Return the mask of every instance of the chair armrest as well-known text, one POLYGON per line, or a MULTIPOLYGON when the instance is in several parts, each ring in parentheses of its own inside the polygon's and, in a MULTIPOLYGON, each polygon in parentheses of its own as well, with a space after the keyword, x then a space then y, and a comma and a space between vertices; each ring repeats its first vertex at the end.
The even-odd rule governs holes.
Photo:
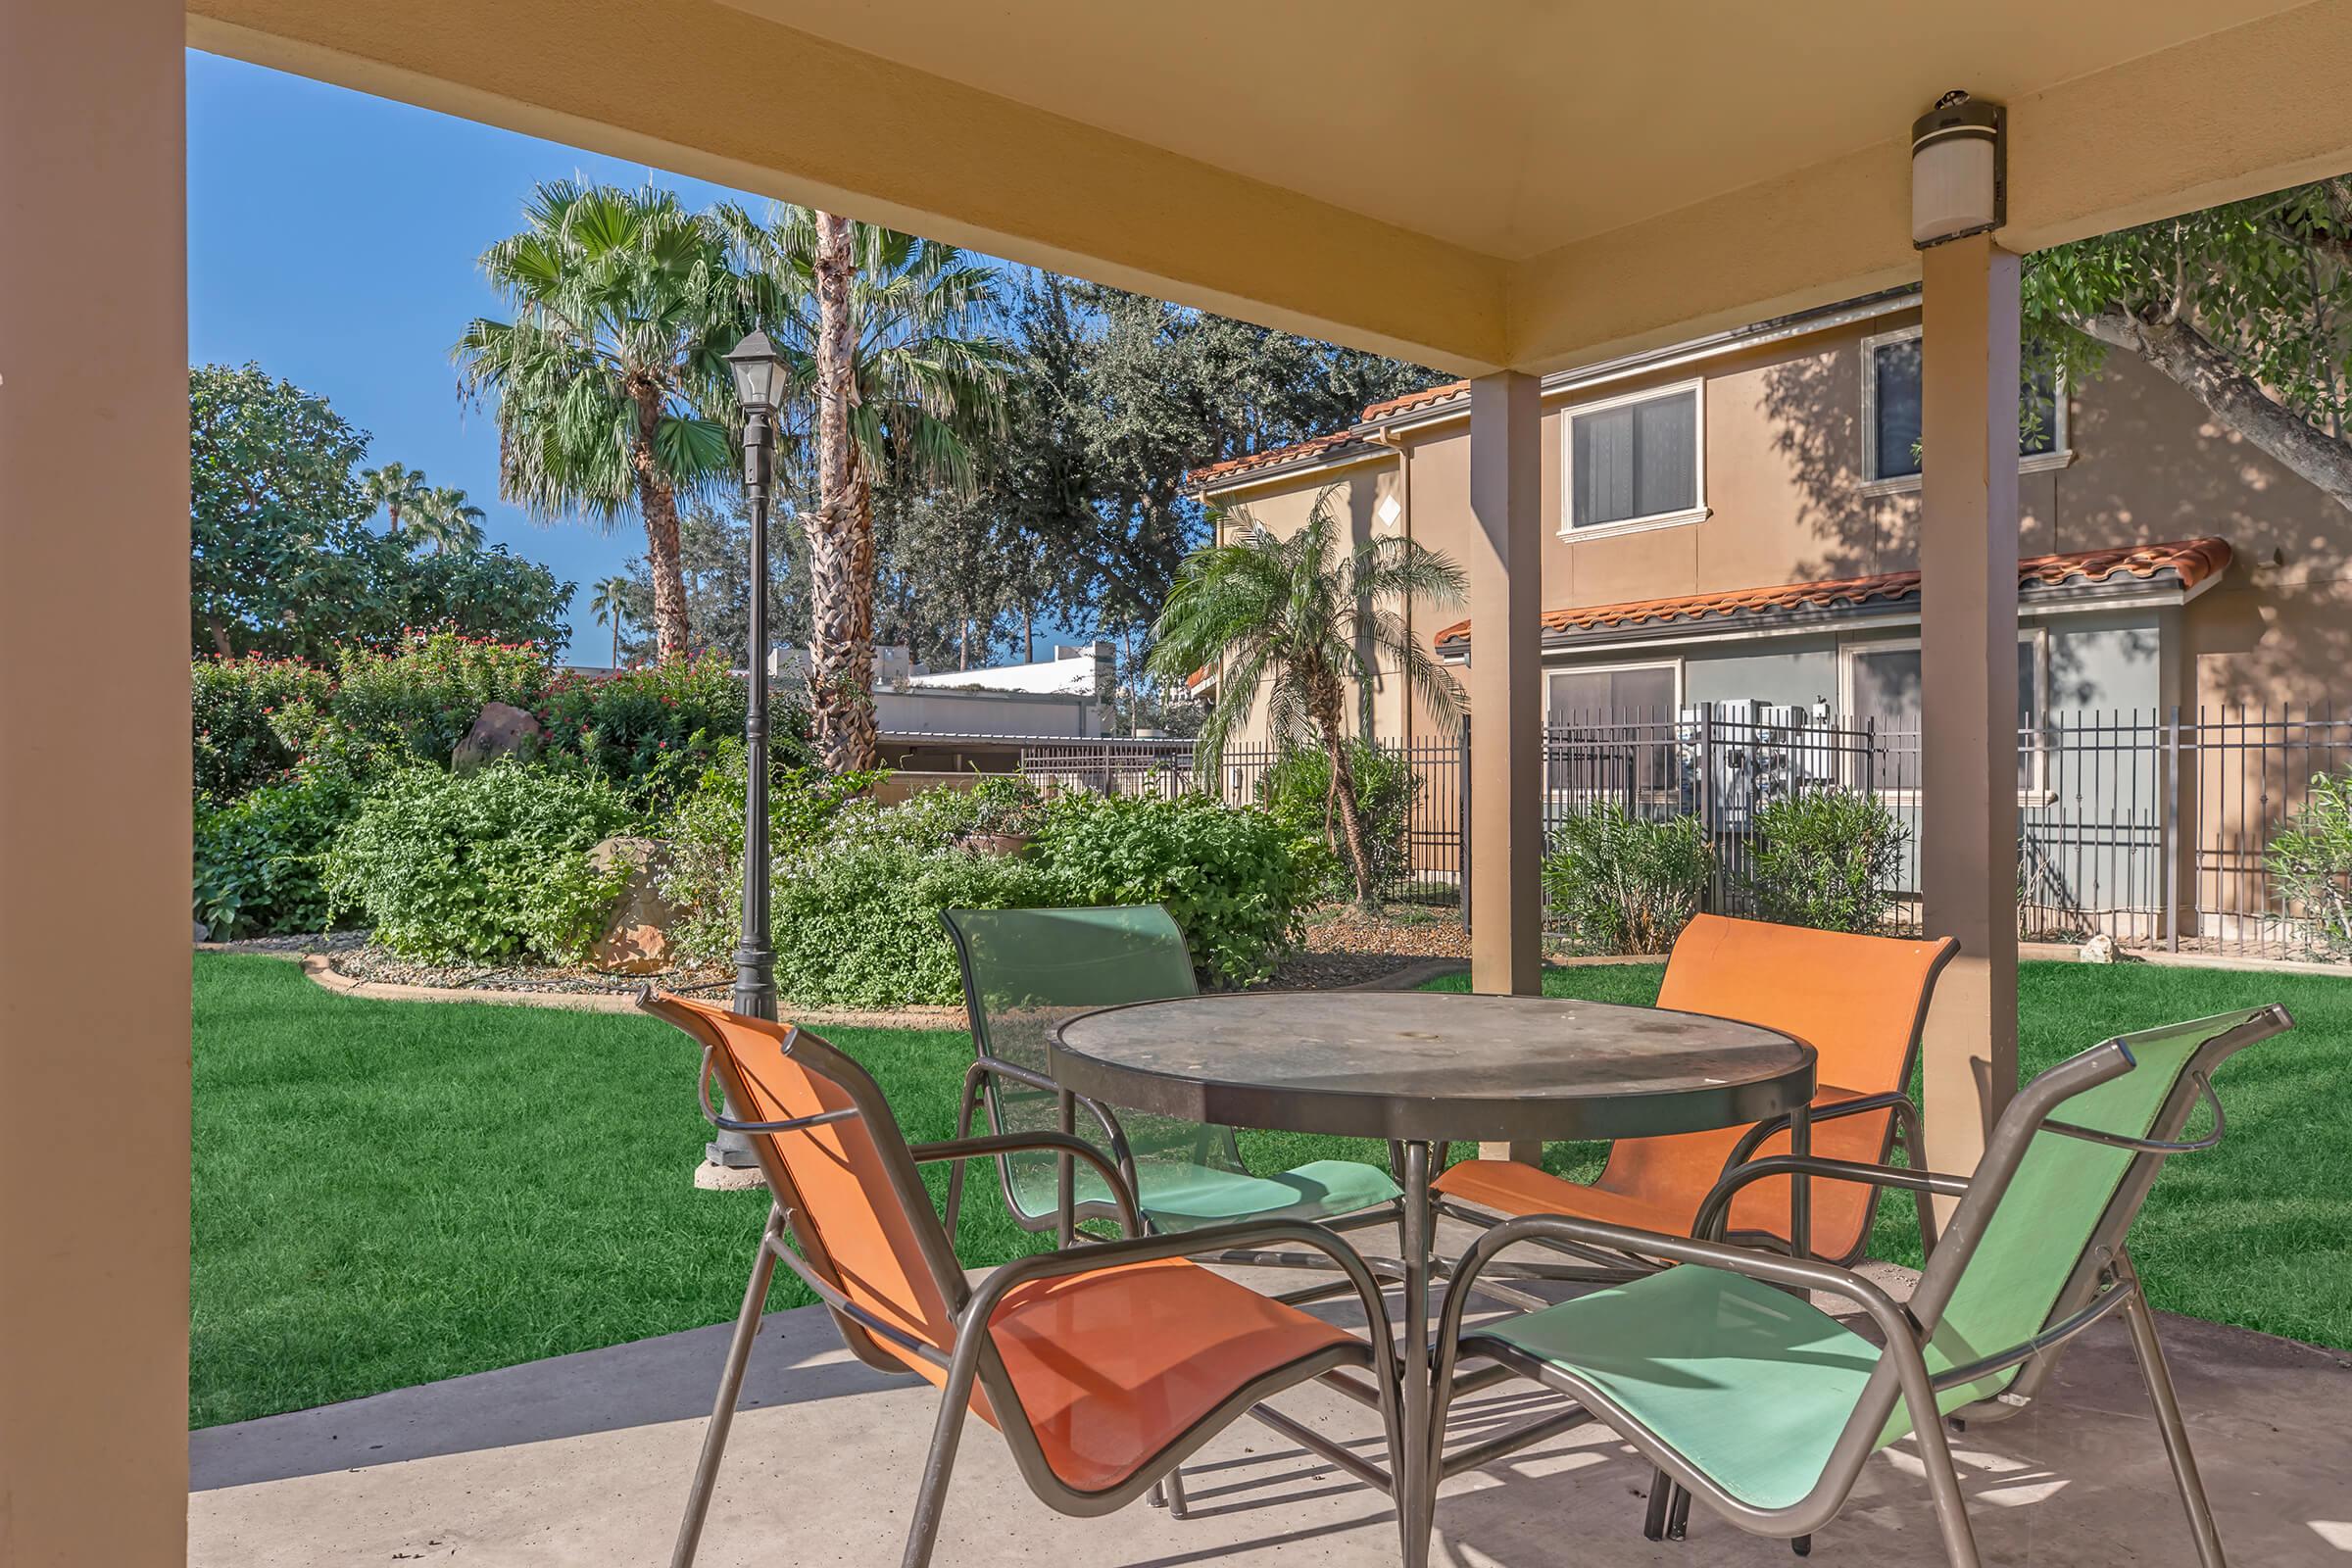
POLYGON ((1132 1149, 1120 1124, 1110 1108, 1092 1099, 1072 1093, 1042 1073, 994 1057, 984 1055, 976 1058, 965 1074, 968 1087, 987 1077, 1004 1078, 1056 1096, 1070 1094, 1073 1101, 1087 1109, 1101 1126, 1113 1156, 1129 1174, 1130 1186, 1134 1185, 1132 1149))
POLYGON ((1067 1156, 1090 1165, 1104 1179, 1118 1207, 1122 1228, 1129 1238, 1141 1234, 1140 1212, 1130 1183, 1111 1159, 1088 1142, 1066 1134, 1042 1132, 994 1134, 916 1145, 909 1152, 917 1163, 995 1156, 1017 1152, 1049 1152, 1067 1156))
MULTIPOLYGON (((1810 1108, 1809 1123, 1816 1127, 1828 1121, 1885 1110, 1893 1110, 1909 1103, 1907 1096, 1899 1090, 1848 1098, 1828 1105, 1818 1105, 1810 1108)), ((1756 1123, 1741 1137, 1727 1158, 1724 1167, 1727 1171, 1753 1158, 1757 1150, 1770 1138, 1788 1130, 1791 1117, 1786 1113, 1756 1123)), ((1842 1090, 1824 1085, 1822 1092, 1843 1094, 1842 1090)))
POLYGON ((1775 1175, 1798 1175, 1863 1183, 1947 1197, 1964 1197, 1969 1187, 1967 1178, 1920 1170, 1813 1156, 1778 1155, 1732 1166, 1701 1202, 1691 1231, 1695 1238, 1719 1237, 1733 1195, 1752 1182, 1775 1175))
POLYGON ((1441 1382, 1450 1377, 1463 1315, 1475 1277, 1506 1248, 1525 1239, 1554 1240, 1714 1267, 1780 1286, 1831 1294, 1860 1305, 1891 1344, 1900 1343, 1916 1356, 1924 1336, 1916 1321, 1878 1286, 1849 1270, 1835 1265, 1566 1216, 1531 1215, 1508 1220, 1490 1228, 1465 1254, 1449 1282, 1440 1325, 1441 1382))

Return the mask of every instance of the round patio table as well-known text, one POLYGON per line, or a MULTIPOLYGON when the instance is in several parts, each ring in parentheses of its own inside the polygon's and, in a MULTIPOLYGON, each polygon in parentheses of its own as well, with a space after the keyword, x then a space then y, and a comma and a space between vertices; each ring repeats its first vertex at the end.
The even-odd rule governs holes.
MULTIPOLYGON (((1414 992, 1277 992, 1188 997, 1100 1009, 1064 1019, 1049 1036, 1049 1073, 1064 1090, 1113 1104, 1194 1121, 1274 1130, 1382 1138, 1399 1146, 1403 1303, 1399 1403, 1404 1437, 1395 1485, 1406 1568, 1425 1568, 1435 1494, 1430 1479, 1439 1460, 1429 1326, 1432 1147, 1457 1141, 1608 1140, 1716 1129, 1788 1115, 1791 1152, 1806 1152, 1816 1065, 1812 1047, 1782 1032, 1708 1015, 1562 999, 1414 992)), ((1792 1236, 1804 1250, 1808 1184, 1796 1181, 1791 1197, 1792 1236)))

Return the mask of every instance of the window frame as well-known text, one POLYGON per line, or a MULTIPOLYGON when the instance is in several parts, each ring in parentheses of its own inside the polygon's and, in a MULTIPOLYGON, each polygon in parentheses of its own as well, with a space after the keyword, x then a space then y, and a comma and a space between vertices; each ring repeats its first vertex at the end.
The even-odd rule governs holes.
POLYGON ((1580 674, 1611 674, 1628 671, 1665 669, 1671 672, 1673 684, 1673 699, 1662 722, 1675 722, 1684 705, 1687 661, 1681 655, 1662 659, 1627 660, 1596 663, 1554 663, 1544 666, 1544 723, 1547 731, 1552 723, 1552 714, 1557 711, 1550 699, 1553 677, 1580 674))
MULTIPOLYGON (((2019 785, 2018 796, 2020 807, 2046 807, 2056 799, 2048 787, 2049 740, 2049 634, 2046 626, 2033 625, 2018 628, 2018 643, 2033 648, 2034 723, 2020 726, 2020 758, 2031 758, 2029 781, 2019 785)), ((1854 676, 1857 661, 1874 654, 1922 651, 1922 639, 1916 637, 1845 641, 1838 644, 1838 699, 1840 721, 1848 725, 1860 723, 1854 676)), ((1879 797, 1900 803, 1917 803, 1925 792, 1923 785, 1904 788, 1885 788, 1872 791, 1879 797)))
MULTIPOLYGON (((1923 338, 1924 325, 1917 323, 1864 336, 1861 340, 1861 494, 1874 497, 1918 492, 1924 480, 1921 472, 1879 477, 1875 355, 1883 347, 1923 338)), ((2053 374, 2052 451, 2019 457, 2018 472, 2022 475, 2068 467, 2075 456, 2071 446, 2071 388, 2062 367, 2053 374)))
POLYGON ((1706 497, 1708 455, 1706 436, 1706 379, 1702 376, 1653 386, 1562 408, 1560 425, 1560 474, 1558 537, 1570 542, 1623 535, 1704 521, 1710 514, 1706 497), (1694 501, 1690 508, 1579 526, 1574 521, 1575 480, 1574 454, 1574 427, 1577 417, 1630 405, 1661 400, 1678 395, 1690 395, 1693 410, 1694 501))

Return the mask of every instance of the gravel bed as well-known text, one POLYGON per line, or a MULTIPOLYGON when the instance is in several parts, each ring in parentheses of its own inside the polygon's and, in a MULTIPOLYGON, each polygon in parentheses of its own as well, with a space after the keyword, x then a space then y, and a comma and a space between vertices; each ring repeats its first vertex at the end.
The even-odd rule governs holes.
MULTIPOLYGON (((335 972, 353 980, 441 988, 573 994, 632 994, 650 979, 662 989, 686 994, 723 992, 732 984, 732 970, 723 964, 671 970, 650 975, 614 975, 584 966, 558 966, 519 962, 497 964, 439 964, 405 958, 370 945, 367 932, 343 931, 257 938, 203 946, 208 950, 298 957, 324 953, 335 972)), ((1323 989, 1364 984, 1429 958, 1467 958, 1468 945, 1457 915, 1451 911, 1398 908, 1368 917, 1348 906, 1314 911, 1308 918, 1303 945, 1281 962, 1269 986, 1298 989, 1323 989)))

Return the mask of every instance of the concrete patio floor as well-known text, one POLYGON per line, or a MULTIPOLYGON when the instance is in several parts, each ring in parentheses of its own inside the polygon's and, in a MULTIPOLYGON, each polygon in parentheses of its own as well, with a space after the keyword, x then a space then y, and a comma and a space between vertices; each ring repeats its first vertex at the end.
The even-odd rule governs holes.
MULTIPOLYGON (((191 1434, 190 1562, 200 1568, 417 1561, 526 1565, 664 1563, 725 1344, 721 1326, 191 1434)), ((928 1384, 873 1373, 847 1355, 825 1315, 813 1308, 772 1314, 760 1340, 700 1560, 709 1567, 896 1563, 937 1397, 928 1384)), ((994 1434, 976 1427, 962 1446, 937 1558, 939 1564, 1263 1565, 1382 1568, 1397 1560, 1394 1521, 1384 1498, 1267 1429, 1246 1420, 1217 1437, 1186 1469, 1193 1515, 1181 1521, 1142 1504, 1094 1521, 1064 1518, 1034 1500, 994 1434)), ((2071 1347, 2050 1397, 2031 1412, 1956 1439, 1985 1563, 2075 1568, 2194 1563, 2194 1556, 2121 1324, 2110 1321, 2071 1347)), ((2352 1564, 2352 1356, 2187 1319, 2165 1318, 2164 1331, 2227 1548, 2240 1566, 2352 1564)), ((1604 1429, 1588 1427, 1449 1484, 1439 1504, 1436 1561, 1456 1568, 1793 1564, 1787 1544, 1747 1538, 1699 1507, 1685 1544, 1648 1544, 1639 1531, 1649 1471, 1604 1429)), ((1815 1541, 1814 1564, 1942 1563, 1917 1462, 1905 1443, 1874 1459, 1846 1512, 1815 1541)), ((1549 1398, 1526 1385, 1506 1385, 1456 1406, 1455 1437, 1494 1430, 1549 1398)), ((1285 1396, 1284 1408, 1375 1450, 1368 1412, 1319 1388, 1285 1396)))

